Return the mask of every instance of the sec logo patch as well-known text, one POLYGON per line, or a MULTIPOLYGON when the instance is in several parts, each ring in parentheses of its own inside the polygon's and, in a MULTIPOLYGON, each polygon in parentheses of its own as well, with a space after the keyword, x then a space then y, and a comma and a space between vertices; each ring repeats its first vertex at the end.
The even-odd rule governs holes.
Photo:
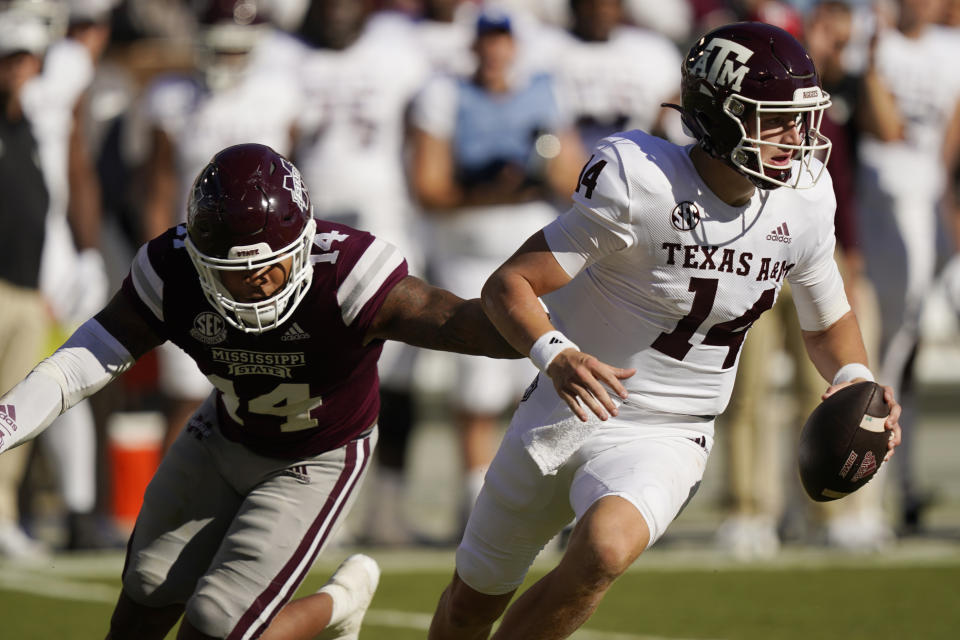
POLYGON ((227 336, 227 331, 225 319, 217 313, 205 311, 199 314, 194 318, 193 327, 190 331, 190 335, 196 340, 205 344, 218 344, 224 341, 227 336))
POLYGON ((693 229, 700 223, 701 215, 698 206, 694 203, 689 201, 685 201, 676 205, 671 214, 671 221, 673 226, 680 231, 688 231, 693 229))

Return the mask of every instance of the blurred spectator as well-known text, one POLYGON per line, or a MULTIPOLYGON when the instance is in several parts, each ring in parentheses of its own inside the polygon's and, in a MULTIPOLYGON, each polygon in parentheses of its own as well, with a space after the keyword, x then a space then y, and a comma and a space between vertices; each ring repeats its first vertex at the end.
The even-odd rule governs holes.
MULTIPOLYGON (((825 384, 805 355, 800 330, 796 323, 789 286, 785 286, 772 311, 755 324, 743 349, 734 393, 723 421, 727 428, 728 474, 731 515, 717 532, 718 545, 740 557, 767 556, 778 551, 781 535, 800 536, 807 534, 807 512, 813 508, 817 533, 828 545, 849 550, 875 550, 892 541, 892 532, 884 517, 880 487, 876 482, 840 502, 810 507, 809 501, 799 493, 796 481, 788 482, 782 462, 786 439, 796 441, 795 430, 783 431, 783 423, 800 426, 819 402, 825 384), (791 372, 787 411, 772 411, 770 401, 785 374, 777 369, 785 363, 769 356, 780 349, 789 357, 791 372), (793 497, 797 497, 797 509, 788 509, 793 497)), ((876 312, 871 290, 863 277, 862 259, 857 240, 854 183, 856 168, 854 116, 858 108, 860 79, 847 71, 843 57, 852 34, 853 18, 849 5, 839 0, 825 0, 811 10, 804 29, 794 29, 805 34, 806 47, 818 68, 823 88, 830 94, 832 103, 821 125, 821 132, 833 142, 828 165, 837 201, 835 229, 840 262, 848 297, 858 317, 868 350, 875 352, 876 312)))
MULTIPOLYGON (((22 98, 25 85, 40 72, 43 53, 50 41, 50 31, 37 16, 3 5, 0 9, 0 186, 4 195, 0 200, 0 236, 11 240, 0 256, 0 295, 4 301, 0 308, 0 390, 7 391, 34 366, 39 359, 45 335, 47 313, 40 290, 40 259, 44 240, 49 198, 40 163, 37 144, 23 110, 22 98)), ((18 524, 17 491, 29 453, 29 446, 13 449, 0 467, 0 556, 21 560, 35 559, 43 556, 43 547, 26 535, 18 524)), ((0 438, 8 433, 7 408, 0 409, 0 438)))
POLYGON ((945 168, 956 166, 960 128, 960 74, 943 72, 956 66, 956 37, 933 24, 940 16, 940 0, 899 0, 890 24, 884 14, 878 14, 876 34, 872 41, 865 78, 862 118, 863 135, 859 146, 860 168, 858 186, 861 240, 867 274, 876 289, 881 318, 879 380, 895 387, 903 407, 904 449, 895 459, 901 502, 901 525, 909 531, 919 527, 929 498, 915 483, 913 451, 916 405, 913 391, 912 368, 920 337, 920 315, 935 272, 937 213, 950 185, 945 168))
POLYGON ((662 102, 677 102, 681 58, 677 47, 664 35, 624 24, 623 0, 571 0, 572 23, 569 30, 545 29, 537 40, 529 45, 530 58, 524 62, 539 70, 555 73, 561 104, 574 120, 580 133, 582 146, 590 150, 598 140, 615 132, 636 128, 658 135, 668 135, 673 139, 685 138, 680 128, 678 115, 671 110, 661 108, 662 102))
MULTIPOLYGON (((46 4, 45 15, 62 20, 67 36, 56 40, 46 52, 42 72, 24 88, 24 109, 37 137, 41 160, 51 198, 41 269, 41 287, 53 314, 54 323, 42 356, 50 353, 106 302, 109 284, 100 249, 101 197, 89 151, 83 109, 96 66, 110 36, 109 17, 112 0, 71 0, 67 2, 32 2, 33 11, 46 4)), ((116 546, 122 541, 95 513, 97 489, 97 446, 96 427, 90 403, 83 401, 57 419, 58 428, 40 439, 44 451, 52 461, 67 516, 66 549, 76 550, 116 546)))
MULTIPOLYGON (((953 251, 952 257, 944 259, 945 264, 941 277, 947 296, 947 300, 960 318, 960 150, 955 149, 960 145, 960 132, 951 130, 945 143, 945 158, 949 185, 943 206, 946 247, 947 252, 953 251)), ((953 42, 952 48, 955 56, 960 54, 960 0, 945 0, 943 12, 940 21, 944 36, 953 42)))
POLYGON ((727 23, 741 21, 758 21, 779 26, 799 39, 803 38, 803 16, 796 7, 798 3, 778 0, 690 0, 693 16, 698 26, 693 32, 708 30, 727 23))
POLYGON ((691 3, 687 0, 625 0, 625 9, 630 21, 637 25, 665 35, 681 47, 687 46, 691 31, 693 13, 691 3))
MULTIPOLYGON (((514 72, 517 47, 508 13, 486 9, 476 20, 473 48, 477 61, 473 75, 435 77, 418 97, 413 110, 412 185, 420 205, 433 216, 431 268, 434 283, 467 298, 476 297, 489 274, 518 248, 520 242, 551 221, 558 213, 551 201, 572 193, 584 156, 576 132, 562 119, 556 101, 552 78, 545 74, 519 78, 514 72)), ((459 428, 466 477, 462 525, 476 498, 497 443, 501 416, 517 399, 537 371, 524 361, 495 361, 467 356, 455 358, 457 375, 451 398, 459 428)))
POLYGON ((417 32, 416 38, 425 51, 428 61, 433 70, 451 73, 470 73, 476 64, 470 49, 477 7, 473 3, 462 0, 423 0, 421 14, 416 26, 417 32))
MULTIPOLYGON (((293 157, 309 188, 316 217, 368 230, 401 249, 413 274, 423 274, 423 244, 417 236, 417 220, 407 187, 404 165, 405 115, 410 101, 430 73, 430 65, 415 37, 416 27, 407 15, 397 12, 372 12, 369 0, 315 0, 310 6, 297 35, 308 45, 296 67, 305 93, 305 104, 298 122, 298 138, 293 157)), ((416 349, 395 341, 386 343, 378 366, 381 382, 380 440, 377 449, 378 466, 363 534, 368 542, 395 544, 411 541, 410 533, 403 524, 404 464, 408 440, 414 421, 413 371, 416 349)))
MULTIPOLYGON (((150 129, 150 149, 147 165, 147 183, 142 242, 153 238, 186 219, 186 199, 194 178, 216 152, 230 145, 246 142, 266 144, 285 156, 290 153, 295 120, 302 104, 292 66, 285 63, 295 45, 275 32, 255 3, 248 0, 209 0, 197 4, 198 20, 195 69, 190 73, 165 75, 152 82, 145 92, 144 106, 150 129)), ((171 444, 187 419, 209 393, 210 383, 190 357, 169 342, 158 349, 159 387, 166 397, 167 445, 171 444)))

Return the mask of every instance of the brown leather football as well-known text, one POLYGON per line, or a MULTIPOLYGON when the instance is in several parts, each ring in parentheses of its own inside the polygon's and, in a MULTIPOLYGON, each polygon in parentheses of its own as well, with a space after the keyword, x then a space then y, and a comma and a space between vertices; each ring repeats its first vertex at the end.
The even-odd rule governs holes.
POLYGON ((884 422, 890 410, 883 397, 883 387, 873 382, 860 382, 841 389, 822 402, 811 414, 804 425, 800 435, 798 457, 801 482, 808 495, 815 501, 829 501, 844 497, 863 486, 876 474, 887 452, 889 432, 884 429, 884 422))

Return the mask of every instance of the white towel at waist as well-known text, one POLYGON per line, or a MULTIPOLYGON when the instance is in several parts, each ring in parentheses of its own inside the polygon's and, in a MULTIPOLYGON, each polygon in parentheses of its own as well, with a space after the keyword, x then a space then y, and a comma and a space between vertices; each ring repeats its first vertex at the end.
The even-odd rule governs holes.
POLYGON ((588 411, 588 419, 585 423, 574 415, 555 423, 532 428, 521 434, 525 449, 544 475, 554 475, 557 471, 582 445, 585 441, 603 422, 588 411))

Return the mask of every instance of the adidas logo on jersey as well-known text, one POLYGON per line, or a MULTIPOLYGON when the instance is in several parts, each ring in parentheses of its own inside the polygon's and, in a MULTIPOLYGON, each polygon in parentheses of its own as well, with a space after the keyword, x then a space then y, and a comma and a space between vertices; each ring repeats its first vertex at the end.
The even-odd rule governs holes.
POLYGON ((298 482, 302 484, 311 484, 311 479, 309 475, 307 465, 297 465, 287 468, 284 472, 284 474, 292 477, 298 482))
POLYGON ((785 222, 769 233, 766 237, 767 240, 788 244, 792 242, 788 228, 785 222))
POLYGON ((295 322, 281 337, 281 341, 295 341, 309 339, 311 336, 300 327, 298 323, 295 322))
POLYGON ((0 445, 3 442, 4 432, 11 435, 18 429, 17 425, 15 421, 16 413, 14 405, 0 405, 0 423, 4 428, 0 430, 0 445))

